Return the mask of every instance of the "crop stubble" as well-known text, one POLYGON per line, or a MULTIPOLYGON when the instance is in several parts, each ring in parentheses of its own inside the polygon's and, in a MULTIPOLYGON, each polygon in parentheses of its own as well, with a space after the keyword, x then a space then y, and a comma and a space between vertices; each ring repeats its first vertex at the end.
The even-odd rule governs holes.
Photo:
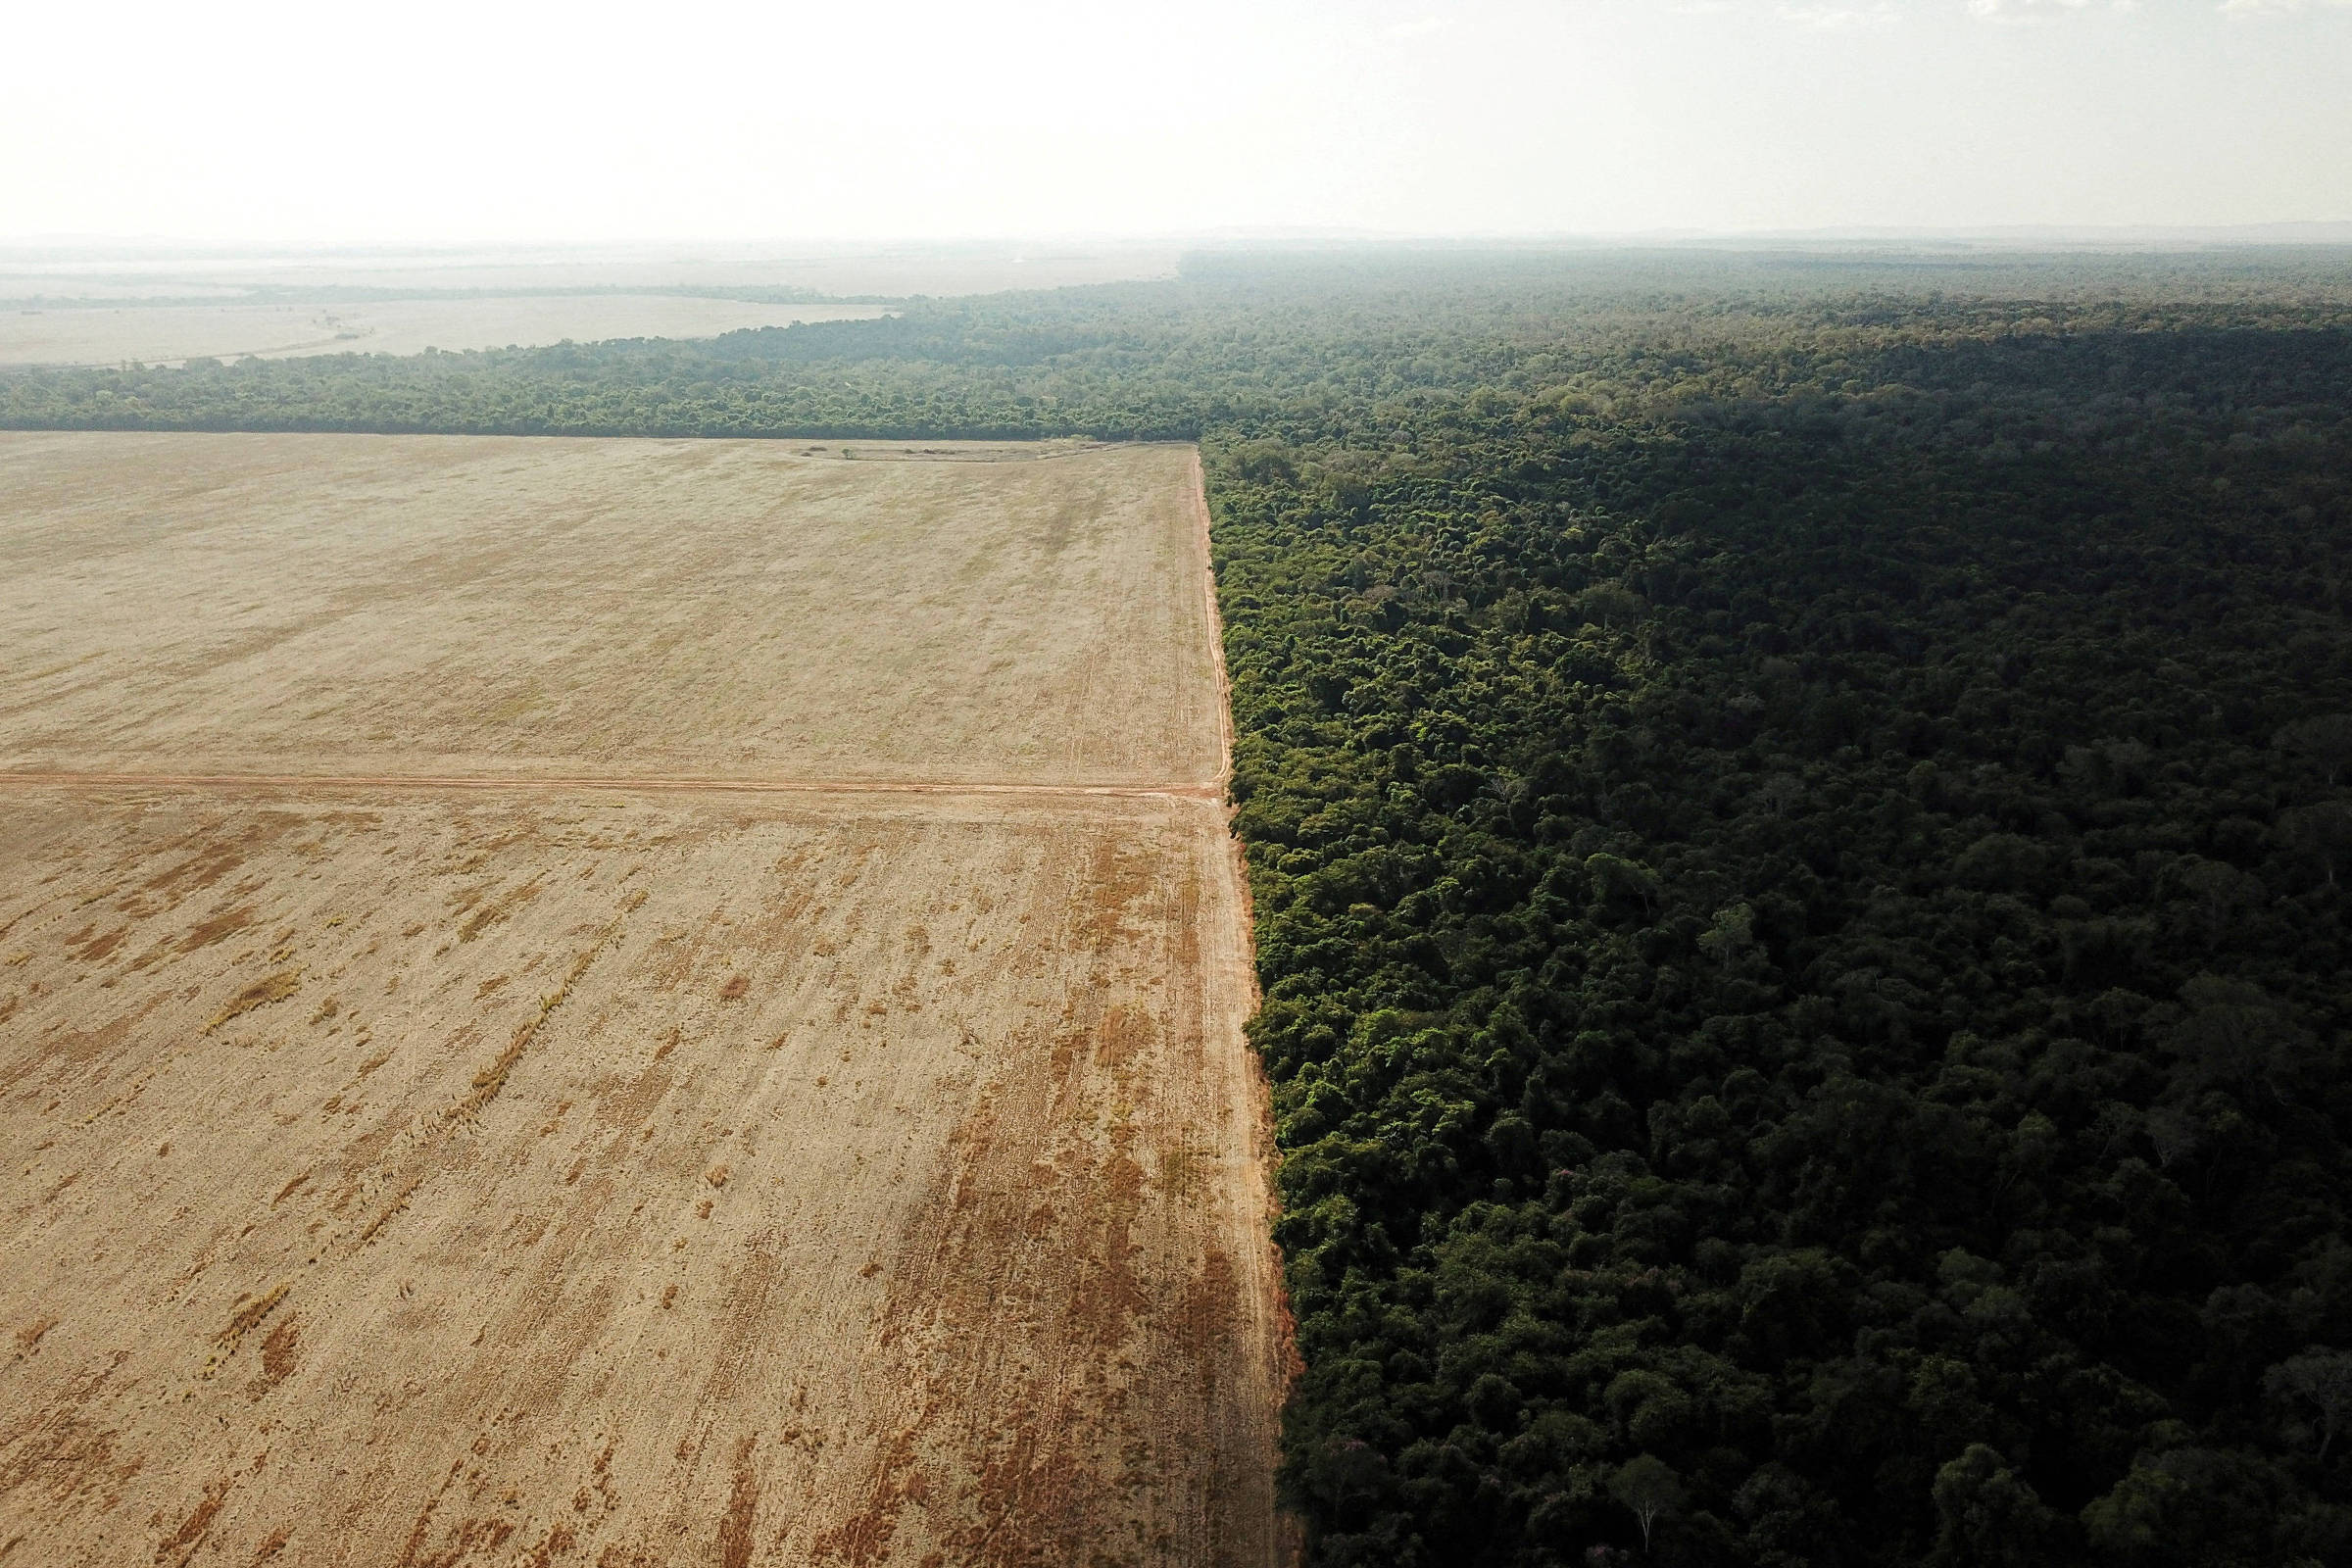
MULTIPOLYGON (((1264 1562, 1281 1552, 1270 1489, 1274 1414, 1289 1355, 1265 1222, 1263 1103, 1239 1030, 1250 1003, 1246 925, 1220 805, 1177 791, 1133 795, 637 792, 571 788, 542 784, 458 792, 334 784, 14 784, 0 801, 0 1561, 795 1563, 1264 1562)), ((1072 474, 1101 464, 1175 494, 1141 519, 1114 509, 1078 531, 1163 526, 1192 539, 1183 451, 1147 448, 979 469, 1072 474)), ((1201 626, 1197 555, 1171 546, 1160 626, 1201 626)), ((633 769, 675 740, 658 721, 620 732, 607 760, 633 769)), ((1142 787, 1159 762, 1132 710, 1128 756, 1099 768, 1142 787)), ((1213 711, 1205 760, 1194 735, 1174 784, 1216 766, 1213 711)), ((1085 687, 1038 685, 1080 727, 1085 687)), ((1163 639, 1160 659, 1199 671, 1214 662, 1163 639)), ((948 719, 942 758, 982 728, 948 719)), ((990 770, 1045 778, 1007 749, 990 770)))
MULTIPOLYGON (((1218 712, 1182 447, 1101 448, 995 461, 905 461, 905 445, 751 442, 448 437, 0 434, 0 629, 11 662, 0 696, 0 768, 507 776, 681 774, 747 779, 1215 785, 1218 712)), ((933 448, 981 458, 1005 449, 933 448)))

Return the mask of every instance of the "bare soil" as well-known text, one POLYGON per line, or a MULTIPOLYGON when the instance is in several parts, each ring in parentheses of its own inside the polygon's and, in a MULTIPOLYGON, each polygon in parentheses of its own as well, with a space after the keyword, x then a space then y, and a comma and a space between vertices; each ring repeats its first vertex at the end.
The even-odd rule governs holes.
POLYGON ((1214 785, 1220 777, 1220 714, 1187 447, 1025 448, 533 438, 0 433, 0 641, 11 657, 0 694, 0 768, 523 776, 624 772, 773 778, 1214 785))
MULTIPOLYGON (((1216 714, 1164 681, 1118 717, 1124 782, 1070 790, 1000 747, 1007 789, 956 784, 987 718, 900 704, 893 772, 828 783, 778 748, 755 789, 713 774, 623 778, 683 744, 630 681, 684 696, 671 671, 602 662, 618 689, 600 774, 549 724, 505 757, 530 783, 462 772, 384 784, 276 719, 333 684, 284 656, 251 671, 252 701, 187 732, 271 768, 102 777, 21 662, 0 679, 12 725, 40 709, 57 773, 0 784, 0 1562, 490 1564, 1274 1563, 1286 1548, 1271 1491, 1275 1419, 1291 1357, 1266 1220, 1264 1100, 1240 1028, 1253 1002, 1241 888, 1219 799, 1216 714), (1188 734, 1176 777, 1151 779, 1150 731, 1188 734)), ((172 448, 118 440, 115 495, 165 497, 154 512, 108 504, 94 452, 84 498, 0 511, 0 560, 64 550, 46 582, 140 585, 147 597, 91 647, 133 733, 207 701, 197 616, 151 631, 186 572, 265 606, 317 594, 321 560, 368 561, 371 535, 428 534, 453 563, 441 584, 406 601, 400 569, 359 574, 409 612, 375 634, 504 657, 492 625, 468 621, 464 559, 498 577, 504 529, 542 543, 557 606, 613 576, 588 621, 620 648, 645 648, 671 610, 652 562, 652 486, 680 517, 675 552, 696 563, 735 510, 662 467, 666 446, 488 442, 468 461, 419 442, 412 506, 367 499, 322 559, 286 522, 279 437, 172 448), (462 527, 445 506, 519 461, 514 503, 462 527), (601 481, 530 504, 536 448, 601 481), (603 519, 586 556, 547 551, 544 514, 603 519), (179 504, 211 519, 209 548, 165 521, 179 504)), ((1123 559, 1168 580, 1145 663, 1188 670, 1215 703, 1186 451, 1133 448, 1031 463, 760 461, 713 445, 703 474, 727 498, 824 476, 1066 484, 1071 537, 1167 520, 1176 543, 1123 559)), ((873 551, 866 625, 836 610, 811 655, 886 686, 920 619, 967 625, 1004 613, 1002 573, 967 569, 959 600, 917 551, 873 551)), ((955 564, 991 559, 966 536, 992 534, 1053 600, 1053 563, 1116 550, 1109 539, 1039 558, 1029 542, 1054 491, 982 492, 933 528, 955 564)), ((889 503, 828 484, 795 526, 733 527, 734 570, 755 584, 838 517, 886 531, 889 503)), ((1054 714, 1083 725, 1049 620, 1004 645, 1054 714)), ((1014 705, 1019 670, 978 684, 1004 727, 1045 726, 1014 705)), ((733 618, 695 605, 681 635, 758 647, 733 618)), ((353 658, 339 667, 399 712, 398 682, 353 658)), ((78 711, 106 739, 103 692, 78 711)), ((15 597, 0 634, 31 633, 15 597)))

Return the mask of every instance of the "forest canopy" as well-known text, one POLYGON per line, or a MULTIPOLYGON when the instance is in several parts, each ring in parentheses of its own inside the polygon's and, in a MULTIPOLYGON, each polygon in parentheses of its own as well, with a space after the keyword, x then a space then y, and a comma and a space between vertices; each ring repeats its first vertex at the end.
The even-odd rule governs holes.
POLYGON ((879 438, 1076 435, 1203 443, 1237 727, 1234 822, 1248 855, 1265 1005, 1251 1032, 1274 1087, 1284 1257, 1304 1369, 1286 1419, 1284 1485, 1318 1563, 2264 1564, 2352 1557, 2352 1089, 2345 1076, 2352 770, 2352 256, 2317 251, 2100 258, 1386 253, 1199 257, 1179 281, 909 304, 894 317, 671 342, 0 375, 0 424, 39 428, 423 430, 879 438))

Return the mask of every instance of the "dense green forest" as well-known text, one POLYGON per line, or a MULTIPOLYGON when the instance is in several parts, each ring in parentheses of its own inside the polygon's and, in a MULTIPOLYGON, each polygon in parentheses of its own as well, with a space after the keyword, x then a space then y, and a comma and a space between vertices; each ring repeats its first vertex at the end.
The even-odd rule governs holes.
POLYGON ((1249 854, 1265 1005, 1252 1030, 1275 1089, 1284 1250, 1304 1370, 1287 1418, 1284 1483, 1320 1564, 2268 1564, 2352 1560, 2352 1085, 2346 1084, 2352 863, 2352 257, 2323 252, 2092 259, 1521 254, 1204 257, 1179 282, 911 305, 896 318, 676 342, 0 377, 0 422, 18 427, 344 428, 867 436, 1199 437, 1206 450, 1238 730, 1234 817, 1249 854))

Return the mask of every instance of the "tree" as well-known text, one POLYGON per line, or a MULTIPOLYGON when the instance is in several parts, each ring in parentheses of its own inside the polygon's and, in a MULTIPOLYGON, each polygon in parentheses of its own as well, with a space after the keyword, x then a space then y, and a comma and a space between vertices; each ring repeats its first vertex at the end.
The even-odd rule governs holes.
POLYGON ((2275 745, 2307 758, 2320 767, 2328 784, 2332 787, 2347 764, 2352 764, 2352 714, 2334 713, 2322 715, 2283 727, 2275 736, 2275 745))
POLYGON ((1744 902, 1718 909, 1708 930, 1700 934, 1696 940, 1699 950, 1717 961, 1727 974, 1733 969, 1740 956, 1753 944, 1753 908, 1744 902))
POLYGON ((2151 1146, 2157 1154, 2160 1167, 2168 1169, 2177 1161, 2194 1152, 2201 1138, 2201 1128, 2193 1115, 2180 1106, 2159 1106, 2148 1111, 2144 1125, 2151 1146))
POLYGON ((2008 1563, 2022 1565, 2041 1561, 2040 1550, 2057 1521, 2033 1489, 2009 1468, 1998 1450, 1982 1443, 1969 1445, 1962 1454, 1939 1468, 1932 1492, 1940 1529, 1932 1562, 1971 1568, 1997 1568, 2008 1563))
POLYGON ((1585 867, 1604 901, 1628 895, 1639 899, 1645 912, 1653 911, 1658 889, 1657 877, 1648 867, 1612 854, 1597 853, 1586 858, 1585 867))
POLYGON ((2340 801, 2327 801, 2282 812, 2279 825, 2284 841, 2297 852, 2320 860, 2328 885, 2335 884, 2337 862, 2352 851, 2352 807, 2340 801))
POLYGON ((1647 608, 1646 600, 1619 582, 1604 582, 1592 587, 1578 597, 1578 608, 1591 621, 1611 629, 1618 629, 1637 624, 1647 608))
POLYGON ((2179 993, 2189 1011, 2163 1040, 2166 1048, 2181 1059, 2184 1074, 2191 1084, 2235 1086, 2257 1083, 2278 1096, 2299 1071, 2310 1040, 2286 1007, 2252 981, 2199 973, 2185 982, 2179 993))
POLYGON ((1803 780, 1792 774, 1781 773, 1768 778, 1758 791, 1758 797, 1771 810, 1776 817, 1784 815, 1790 807, 1801 803, 1806 799, 1808 792, 1803 780))
POLYGON ((2274 1397, 2311 1404, 2319 1413, 2321 1436, 2318 1457, 2324 1460, 2334 1435, 2352 1412, 2352 1353, 2314 1345, 2302 1352, 2271 1368, 2264 1380, 2265 1391, 2274 1397))
POLYGON ((1611 1494, 1634 1514, 1642 1528, 1644 1553, 1648 1551, 1654 1523, 1660 1515, 1682 1507, 1686 1494, 1680 1476, 1661 1459, 1644 1452, 1616 1469, 1608 1482, 1611 1494))

